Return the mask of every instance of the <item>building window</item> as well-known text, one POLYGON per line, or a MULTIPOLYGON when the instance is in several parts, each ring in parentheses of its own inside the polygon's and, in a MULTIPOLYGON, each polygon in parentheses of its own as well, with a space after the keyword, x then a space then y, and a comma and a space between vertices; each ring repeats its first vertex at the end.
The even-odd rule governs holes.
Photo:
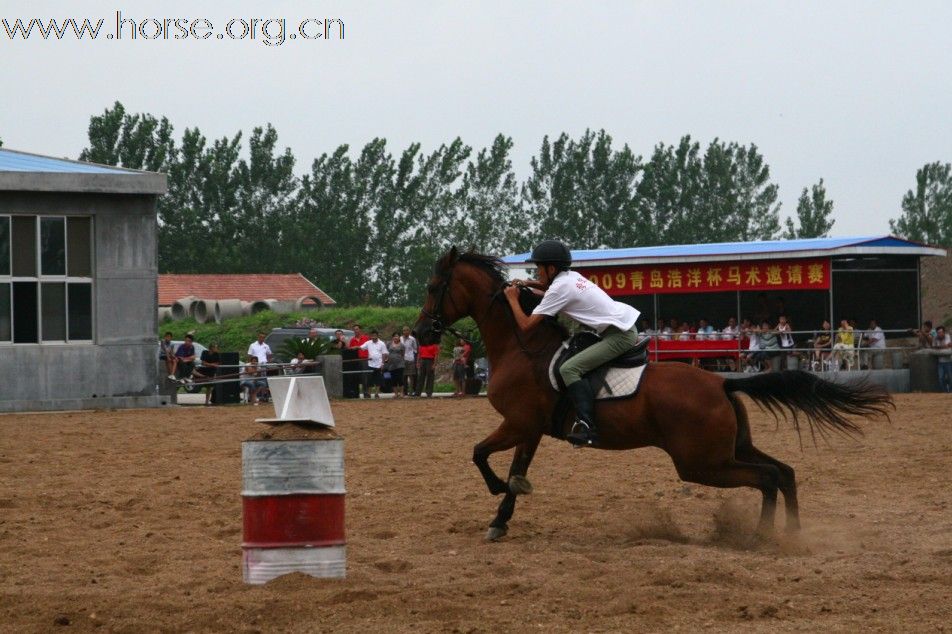
POLYGON ((92 219, 88 217, 17 215, 0 215, 0 344, 89 342, 93 340, 92 280, 92 219))

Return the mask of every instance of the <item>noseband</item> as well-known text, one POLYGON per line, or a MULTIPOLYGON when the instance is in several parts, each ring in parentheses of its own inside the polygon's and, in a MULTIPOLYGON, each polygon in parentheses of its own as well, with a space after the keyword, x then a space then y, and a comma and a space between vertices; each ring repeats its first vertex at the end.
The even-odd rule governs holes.
MULTIPOLYGON (((452 268, 450 268, 448 273, 438 287, 439 297, 436 303, 436 308, 432 313, 424 309, 421 310, 422 314, 431 320, 431 329, 437 337, 442 337, 444 332, 449 332, 457 337, 468 341, 469 339, 453 327, 444 324, 443 311, 443 307, 444 301, 448 294, 448 290, 452 275, 452 268)), ((449 295, 450 301, 454 308, 458 310, 451 295, 449 295)))

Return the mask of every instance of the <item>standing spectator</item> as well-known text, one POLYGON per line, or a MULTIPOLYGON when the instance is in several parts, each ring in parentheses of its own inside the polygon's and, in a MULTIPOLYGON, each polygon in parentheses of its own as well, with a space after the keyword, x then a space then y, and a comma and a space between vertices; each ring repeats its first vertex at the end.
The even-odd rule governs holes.
POLYGON ((776 357, 780 354, 780 347, 777 334, 775 330, 771 328, 769 321, 764 320, 761 325, 759 337, 760 337, 760 344, 762 359, 767 361, 763 371, 772 371, 772 359, 776 357))
POLYGON ((431 344, 419 346, 418 387, 420 394, 425 393, 428 397, 432 397, 434 385, 436 360, 439 354, 440 344, 431 344))
POLYGON ((924 321, 921 329, 917 330, 911 330, 909 331, 917 336, 920 348, 931 348, 933 344, 933 339, 935 335, 935 331, 931 320, 924 321))
POLYGON ((761 349, 760 328, 755 325, 751 325, 743 331, 748 341, 748 353, 744 358, 747 365, 745 371, 750 372, 755 372, 761 370, 761 363, 765 355, 761 349))
POLYGON ((785 315, 780 315, 778 319, 778 324, 776 329, 779 339, 779 348, 786 353, 785 356, 794 354, 793 351, 796 346, 794 338, 792 334, 792 327, 785 315))
POLYGON ((379 399, 380 388, 382 381, 383 368, 389 358, 387 344, 380 340, 377 331, 372 329, 370 339, 361 345, 361 349, 367 351, 368 357, 367 363, 370 370, 369 382, 374 398, 379 399))
MULTIPOLYGON (((201 366, 195 368, 193 375, 205 381, 213 381, 217 374, 220 363, 220 356, 218 342, 212 342, 207 350, 203 351, 200 358, 201 362, 201 366)), ((205 393, 205 406, 209 406, 211 402, 212 391, 214 386, 208 385, 204 387, 205 393)))
POLYGON ((878 360, 882 359, 886 345, 885 336, 883 331, 878 325, 876 319, 870 320, 868 329, 864 334, 862 338, 868 351, 863 353, 862 366, 866 369, 874 369, 874 366, 880 366, 882 365, 878 360))
POLYGON ((851 369, 855 362, 855 347, 854 330, 847 319, 842 319, 840 326, 836 334, 836 341, 833 346, 833 354, 837 369, 841 368, 843 362, 845 361, 847 369, 851 369))
POLYGON ((176 380, 176 366, 175 347, 172 341, 172 332, 166 331, 163 337, 159 342, 159 359, 164 361, 169 380, 176 380))
POLYGON ((461 338, 457 340, 457 344, 453 349, 453 379, 455 391, 453 397, 461 397, 465 395, 465 384, 468 361, 468 356, 466 342, 461 338))
POLYGON ((247 390, 247 402, 253 405, 258 405, 259 400, 267 386, 267 382, 263 375, 264 370, 259 367, 258 357, 249 354, 248 362, 241 370, 241 375, 240 388, 247 390))
POLYGON ((358 360, 356 364, 363 398, 369 398, 368 386, 369 384, 368 351, 362 345, 370 340, 367 335, 363 333, 360 324, 354 324, 353 328, 354 334, 348 344, 348 348, 353 348, 357 350, 358 360))
POLYGON ((266 336, 264 332, 257 332, 257 341, 253 342, 249 347, 247 355, 256 357, 258 364, 266 364, 271 361, 273 354, 269 345, 265 343, 265 338, 266 336))
POLYGON ((192 373, 195 368, 195 362, 196 356, 193 341, 193 336, 190 334, 186 334, 183 343, 178 346, 175 352, 176 362, 176 375, 182 383, 192 383, 192 373))
POLYGON ((331 344, 331 349, 342 350, 348 348, 348 343, 345 337, 343 330, 337 329, 334 335, 334 339, 331 344))
POLYGON ((403 394, 404 374, 405 368, 407 363, 405 357, 406 351, 406 347, 400 335, 395 332, 392 336, 390 343, 388 345, 388 362, 386 366, 386 370, 390 375, 390 380, 395 398, 402 398, 403 394))
POLYGON ((940 390, 947 392, 952 392, 952 336, 946 332, 945 327, 941 325, 936 327, 934 337, 932 338, 933 348, 938 354, 938 377, 940 390))
POLYGON ((417 358, 419 347, 418 341, 412 334, 409 326, 403 326, 401 341, 404 346, 404 372, 406 387, 405 394, 409 396, 419 396, 417 381, 417 358))

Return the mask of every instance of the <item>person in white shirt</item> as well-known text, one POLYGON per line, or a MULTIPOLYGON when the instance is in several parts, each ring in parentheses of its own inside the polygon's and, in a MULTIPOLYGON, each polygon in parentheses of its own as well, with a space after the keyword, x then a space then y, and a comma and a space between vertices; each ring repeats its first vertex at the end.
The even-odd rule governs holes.
POLYGON ((265 364, 270 362, 272 357, 272 351, 269 345, 265 343, 266 334, 260 331, 257 335, 257 341, 252 343, 249 347, 247 355, 256 357, 259 364, 265 364))
POLYGON ((735 317, 730 317, 727 324, 722 331, 721 336, 721 340, 731 340, 736 339, 739 333, 739 329, 735 317))
POLYGON ((419 396, 417 388, 417 359, 419 347, 418 341, 412 334, 409 326, 404 326, 402 330, 401 342, 404 344, 404 365, 405 395, 410 396, 419 396))
POLYGON ((701 318, 703 319, 699 319, 696 337, 697 340, 702 340, 713 339, 714 328, 706 321, 708 320, 701 318))
POLYGON ((580 274, 570 270, 572 259, 568 246, 557 240, 545 240, 534 249, 529 260, 537 266, 537 281, 528 282, 517 280, 504 291, 520 331, 527 333, 542 323, 546 317, 561 314, 595 330, 600 335, 601 340, 572 357, 561 366, 560 373, 576 411, 576 421, 566 439, 577 446, 588 446, 598 442, 594 414, 594 391, 590 383, 581 376, 628 351, 638 342, 636 322, 640 314, 634 307, 614 300, 603 290, 580 274), (542 300, 529 316, 524 313, 519 303, 520 287, 527 287, 542 295, 542 300))
POLYGON ((372 330, 370 339, 359 346, 360 348, 368 352, 368 356, 367 360, 370 371, 370 390, 374 398, 379 398, 380 387, 382 383, 383 373, 383 366, 389 360, 388 345, 379 339, 379 334, 377 330, 372 330))
POLYGON ((876 319, 870 320, 868 330, 863 334, 862 341, 866 348, 863 352, 861 362, 866 369, 882 368, 882 360, 885 353, 886 344, 884 332, 878 325, 876 319))

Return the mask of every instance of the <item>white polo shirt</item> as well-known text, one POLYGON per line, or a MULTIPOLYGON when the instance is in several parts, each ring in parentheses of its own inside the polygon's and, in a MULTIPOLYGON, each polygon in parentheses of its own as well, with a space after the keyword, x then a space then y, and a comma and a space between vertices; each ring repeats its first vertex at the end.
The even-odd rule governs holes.
POLYGON ((614 300, 600 288, 575 271, 563 271, 557 275, 545 293, 541 302, 532 313, 554 316, 561 313, 574 320, 595 330, 600 334, 609 326, 614 326, 623 331, 630 330, 635 324, 640 314, 634 307, 614 300))
POLYGON ((268 344, 255 341, 250 345, 247 355, 257 357, 259 363, 268 363, 268 356, 272 354, 272 352, 268 344))
POLYGON ((378 369, 382 367, 384 356, 388 356, 388 347, 380 338, 376 342, 371 339, 362 344, 360 347, 368 352, 368 367, 378 369))

